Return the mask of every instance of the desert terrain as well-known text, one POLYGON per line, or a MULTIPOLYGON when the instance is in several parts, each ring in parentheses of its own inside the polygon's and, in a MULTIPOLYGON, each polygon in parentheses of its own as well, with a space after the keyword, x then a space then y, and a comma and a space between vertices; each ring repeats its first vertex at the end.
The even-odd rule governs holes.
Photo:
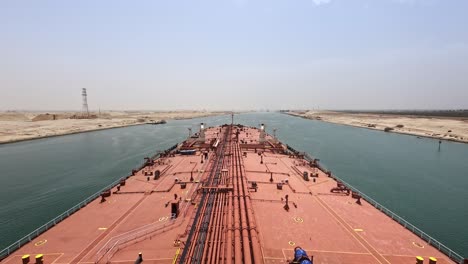
POLYGON ((288 114, 305 118, 333 123, 391 132, 414 135, 424 137, 429 137, 438 139, 455 141, 468 143, 468 118, 464 117, 421 116, 413 115, 382 114, 372 113, 352 113, 328 111, 289 111, 288 114))
POLYGON ((98 130, 157 122, 164 120, 177 119, 185 119, 224 114, 224 112, 186 111, 172 111, 166 112, 144 111, 106 111, 99 113, 90 113, 95 118, 87 119, 76 119, 81 116, 79 113, 67 112, 39 112, 17 111, 8 111, 4 112, 0 112, 0 143, 7 143, 19 141, 55 136, 98 130))

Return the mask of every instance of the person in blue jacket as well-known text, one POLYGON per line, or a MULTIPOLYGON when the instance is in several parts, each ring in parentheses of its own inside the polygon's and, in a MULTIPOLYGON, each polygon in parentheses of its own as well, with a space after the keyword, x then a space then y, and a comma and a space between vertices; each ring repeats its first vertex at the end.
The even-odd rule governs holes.
POLYGON ((306 264, 313 264, 313 260, 310 259, 307 254, 305 250, 304 250, 300 247, 296 247, 294 250, 294 258, 293 263, 306 264))

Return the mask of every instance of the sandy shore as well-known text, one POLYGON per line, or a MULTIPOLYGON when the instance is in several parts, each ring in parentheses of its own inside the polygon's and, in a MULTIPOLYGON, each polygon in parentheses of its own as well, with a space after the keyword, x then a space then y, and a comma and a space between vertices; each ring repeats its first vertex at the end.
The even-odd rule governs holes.
POLYGON ((414 135, 424 137, 429 137, 439 139, 468 143, 468 119, 464 118, 440 117, 429 117, 400 115, 380 114, 347 113, 327 111, 307 111, 303 112, 287 112, 288 114, 305 118, 333 123, 353 126, 383 131, 387 128, 391 132, 414 135))
POLYGON ((102 112, 96 119, 69 119, 76 113, 64 112, 50 112, 46 113, 36 112, 18 112, 0 112, 0 143, 8 143, 27 140, 78 133, 106 129, 144 124, 148 122, 155 122, 163 120, 178 119, 185 119, 224 114, 224 112, 207 112, 187 111, 165 112, 134 112, 124 112, 110 111, 102 112), (40 119, 52 119, 53 117, 57 120, 52 120, 32 121, 40 119))

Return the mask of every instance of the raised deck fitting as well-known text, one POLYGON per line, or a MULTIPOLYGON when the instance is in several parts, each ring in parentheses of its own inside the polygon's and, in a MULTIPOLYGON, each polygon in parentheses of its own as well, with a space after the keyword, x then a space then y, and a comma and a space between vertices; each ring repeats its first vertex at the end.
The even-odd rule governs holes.
POLYGON ((261 144, 265 143, 266 139, 265 125, 263 124, 261 124, 260 128, 259 143, 261 144))
POLYGON ((201 123, 200 126, 199 136, 198 141, 202 142, 203 144, 205 141, 205 130, 204 123, 201 123))
POLYGON ((88 200, 79 204, 80 210, 60 216, 65 220, 45 231, 39 230, 19 243, 22 247, 15 251, 17 243, 0 255, 7 256, 0 264, 27 264, 24 256, 42 254, 44 264, 61 263, 108 263, 131 264, 136 262, 155 263, 281 263, 293 262, 296 248, 301 248, 314 263, 414 263, 416 256, 442 264, 463 262, 463 258, 385 208, 323 168, 316 159, 297 151, 268 135, 263 124, 260 129, 232 124, 206 129, 202 123, 199 134, 147 160, 128 177, 120 179, 88 200))

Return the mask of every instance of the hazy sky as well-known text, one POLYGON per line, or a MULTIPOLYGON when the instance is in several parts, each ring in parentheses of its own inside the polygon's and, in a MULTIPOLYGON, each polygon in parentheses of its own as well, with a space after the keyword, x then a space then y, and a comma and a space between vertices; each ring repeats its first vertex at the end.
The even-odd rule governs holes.
POLYGON ((87 87, 90 109, 246 109, 313 108, 328 109, 387 109, 468 108, 468 0, 213 0, 119 1, 113 0, 39 1, 1 0, 0 8, 0 109, 81 110, 81 88, 87 87))

